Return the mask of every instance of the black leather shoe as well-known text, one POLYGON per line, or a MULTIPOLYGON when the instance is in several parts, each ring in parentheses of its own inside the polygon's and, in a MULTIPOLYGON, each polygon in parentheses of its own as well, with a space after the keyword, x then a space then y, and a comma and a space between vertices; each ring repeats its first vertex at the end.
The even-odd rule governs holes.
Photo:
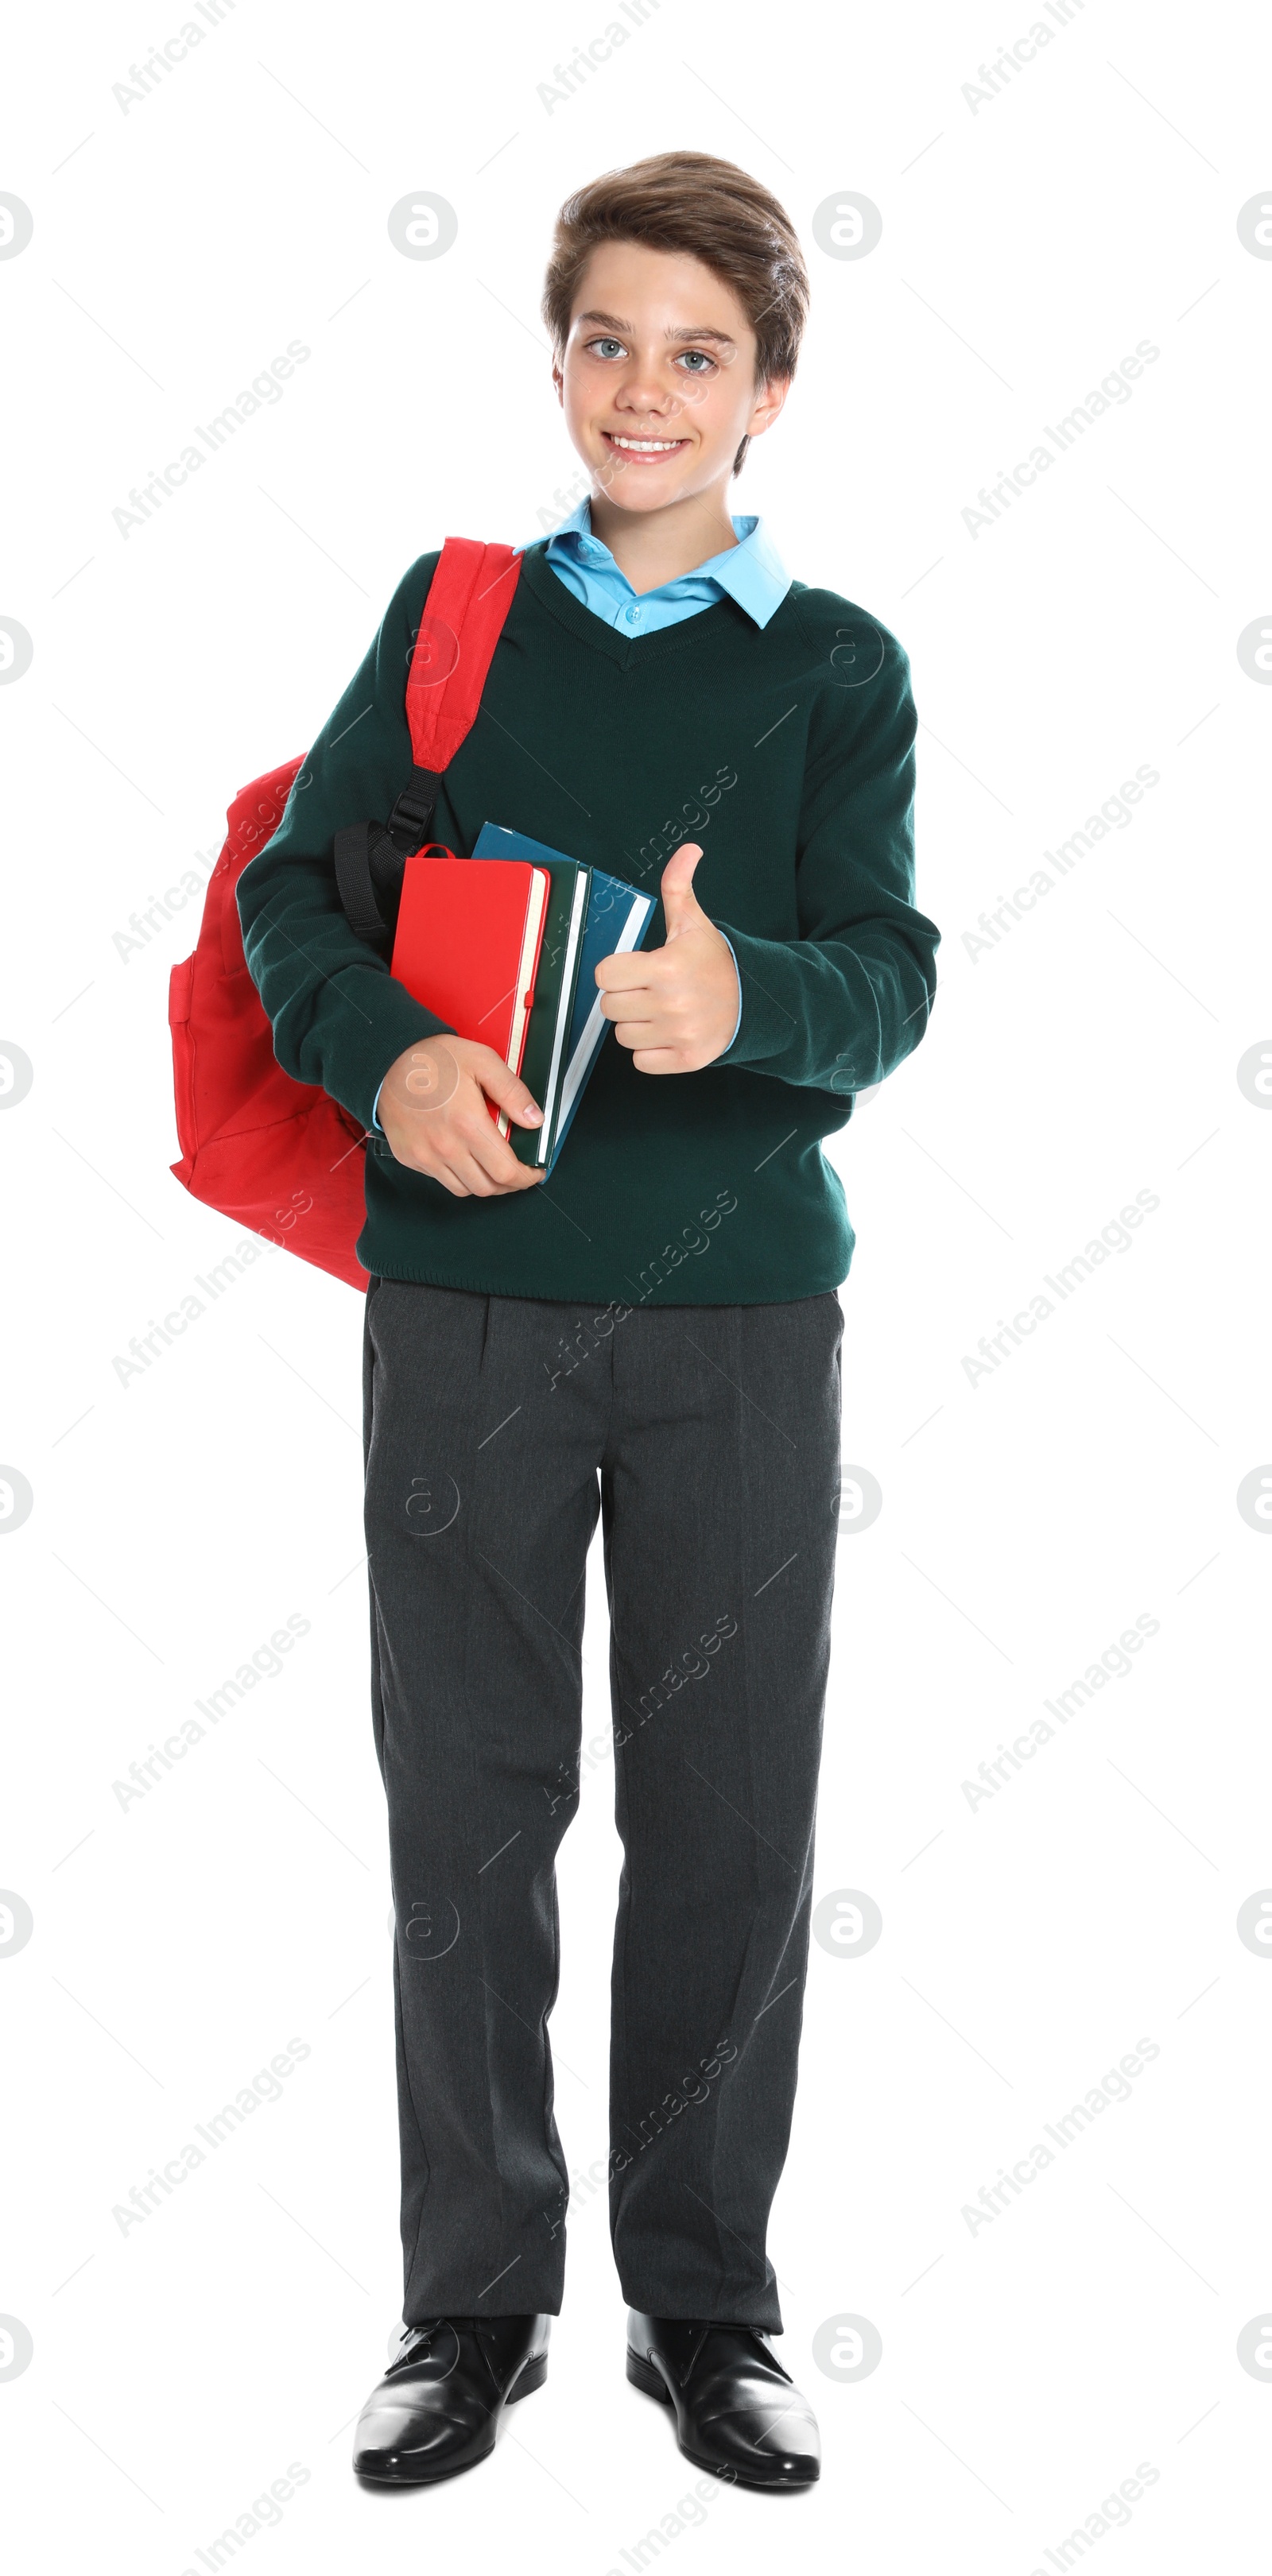
POLYGON ((812 2485, 820 2475, 820 2436, 811 2410, 773 2354, 765 2334, 756 2327, 661 2319, 628 2311, 627 2377, 632 2384, 675 2409, 680 2452, 696 2465, 741 2484, 770 2489, 790 2489, 812 2485))
POLYGON ((355 2436, 353 2468, 360 2479, 396 2485, 434 2482, 471 2467, 492 2453, 502 2407, 544 2385, 550 2317, 537 2315, 485 2319, 441 2318, 405 2330, 389 2368, 362 2410, 355 2436))

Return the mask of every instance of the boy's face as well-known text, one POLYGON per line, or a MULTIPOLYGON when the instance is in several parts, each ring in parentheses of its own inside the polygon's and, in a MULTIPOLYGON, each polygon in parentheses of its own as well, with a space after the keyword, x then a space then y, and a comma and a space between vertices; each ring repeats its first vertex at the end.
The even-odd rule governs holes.
POLYGON ((592 254, 577 287, 566 350, 553 372, 572 442, 604 497, 624 511, 653 512, 727 482, 742 437, 760 435, 779 414, 787 388, 783 381, 755 385, 756 337, 732 288, 695 258, 619 241, 602 245, 592 254))

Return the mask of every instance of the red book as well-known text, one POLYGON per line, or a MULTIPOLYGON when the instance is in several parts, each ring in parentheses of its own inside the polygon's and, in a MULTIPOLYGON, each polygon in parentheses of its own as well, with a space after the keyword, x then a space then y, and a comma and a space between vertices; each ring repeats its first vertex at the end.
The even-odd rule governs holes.
MULTIPOLYGON (((392 974, 459 1036, 491 1046, 516 1074, 520 1072, 551 883, 549 870, 524 861, 433 857, 420 853, 406 860, 391 965, 392 974)), ((508 1119, 492 1109, 500 1134, 508 1135, 508 1119)))

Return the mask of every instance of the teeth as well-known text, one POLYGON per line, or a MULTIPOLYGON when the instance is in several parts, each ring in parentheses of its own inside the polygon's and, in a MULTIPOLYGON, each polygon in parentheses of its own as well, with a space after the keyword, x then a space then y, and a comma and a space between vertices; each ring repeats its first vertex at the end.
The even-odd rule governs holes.
POLYGON ((642 440, 622 437, 611 432, 612 443, 639 452, 669 452, 683 442, 680 441, 642 440))

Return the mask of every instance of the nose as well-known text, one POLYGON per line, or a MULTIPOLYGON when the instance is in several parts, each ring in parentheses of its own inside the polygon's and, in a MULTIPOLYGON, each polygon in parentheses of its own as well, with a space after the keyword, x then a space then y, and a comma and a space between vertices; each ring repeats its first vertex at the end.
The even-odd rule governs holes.
POLYGON ((654 417, 663 422, 673 419, 681 410, 681 397, 661 377, 653 360, 645 353, 632 362, 631 372, 624 376, 616 394, 616 407, 626 412, 654 417))

